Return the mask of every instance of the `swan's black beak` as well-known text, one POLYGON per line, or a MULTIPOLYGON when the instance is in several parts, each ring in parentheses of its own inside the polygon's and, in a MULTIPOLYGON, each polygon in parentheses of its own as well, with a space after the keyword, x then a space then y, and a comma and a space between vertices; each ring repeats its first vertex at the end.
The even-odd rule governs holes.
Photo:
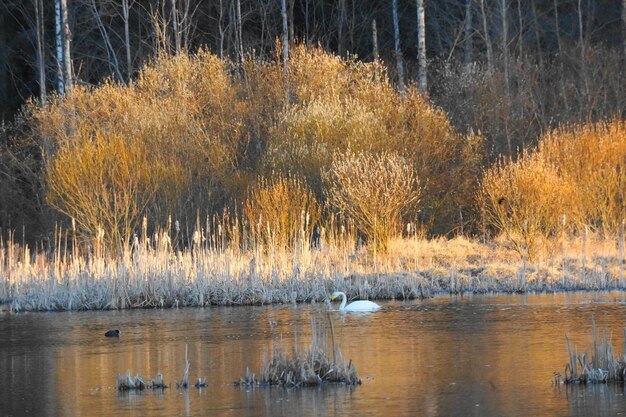
POLYGON ((330 300, 333 301, 334 301, 335 297, 333 296, 331 296, 330 300))

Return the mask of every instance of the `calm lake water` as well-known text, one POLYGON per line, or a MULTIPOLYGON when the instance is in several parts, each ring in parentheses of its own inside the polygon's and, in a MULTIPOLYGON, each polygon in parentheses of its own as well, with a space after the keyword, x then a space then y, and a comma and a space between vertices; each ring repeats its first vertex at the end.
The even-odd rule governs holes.
POLYGON ((245 373, 246 366, 257 372, 263 363, 264 352, 281 333, 285 344, 307 344, 311 331, 311 319, 325 321, 327 305, 312 305, 63 313, 0 314, 0 416, 198 416, 202 415, 245 416, 588 416, 626 415, 626 394, 623 385, 580 387, 553 386, 553 372, 563 370, 567 357, 565 334, 582 350, 589 350, 592 318, 615 337, 616 350, 621 352, 622 330, 626 325, 626 304, 623 292, 593 294, 507 295, 440 297, 424 301, 384 303, 383 311, 364 314, 344 314, 333 311, 336 339, 345 357, 353 359, 363 383, 357 387, 337 386, 286 390, 275 388, 242 389, 232 383, 245 373), (115 388, 115 376, 128 370, 150 379, 160 370, 171 384, 182 377, 186 343, 191 364, 190 378, 208 377, 207 388, 182 390, 173 387, 162 392, 118 393, 115 388), (105 338, 102 333, 111 328, 123 330, 120 339, 105 338))

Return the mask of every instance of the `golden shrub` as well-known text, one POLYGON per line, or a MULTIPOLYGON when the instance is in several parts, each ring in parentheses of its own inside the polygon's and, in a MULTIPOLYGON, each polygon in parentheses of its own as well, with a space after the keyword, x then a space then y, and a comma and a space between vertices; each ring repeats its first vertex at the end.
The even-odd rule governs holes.
POLYGON ((479 198, 487 224, 508 236, 515 244, 520 252, 532 256, 551 238, 563 232, 574 232, 587 226, 606 235, 616 235, 626 216, 626 124, 622 121, 616 121, 559 128, 543 137, 537 150, 524 155, 516 162, 501 163, 485 171, 479 198))
MULTIPOLYGON (((245 181, 238 169, 248 144, 249 132, 244 127, 244 118, 247 113, 247 103, 241 96, 240 87, 230 75, 230 63, 201 50, 194 57, 183 54, 175 57, 160 55, 142 70, 135 82, 126 87, 109 81, 98 87, 77 87, 63 99, 57 98, 41 110, 35 110, 36 125, 52 164, 56 148, 73 147, 77 149, 90 143, 83 138, 90 137, 97 142, 113 137, 126 138, 128 147, 136 147, 145 151, 150 164, 143 166, 136 166, 134 170, 147 169, 140 176, 152 176, 157 166, 165 174, 160 176, 150 204, 142 208, 151 220, 162 224, 169 216, 194 218, 198 209, 206 210, 220 206, 233 197, 241 195, 245 189, 245 181)), ((53 170, 47 175, 50 182, 58 172, 53 170)), ((70 198, 71 189, 59 194, 70 198)))
POLYGON ((396 154, 375 154, 364 152, 357 154, 350 151, 334 155, 330 169, 324 174, 330 205, 353 220, 357 228, 379 249, 385 251, 390 240, 402 231, 403 221, 406 216, 417 212, 420 195, 419 181, 411 164, 404 158, 396 154))
POLYGON ((483 176, 482 185, 479 196, 486 222, 504 234, 513 244, 520 255, 528 259, 535 259, 547 248, 548 240, 567 230, 575 219, 573 215, 576 209, 576 195, 574 185, 559 174, 557 167, 548 163, 536 155, 528 154, 515 163, 500 162, 486 171, 483 176))
POLYGON ((332 154, 350 149, 356 152, 364 151, 377 153, 392 152, 401 155, 411 163, 422 181, 423 191, 421 220, 430 232, 436 234, 448 233, 458 227, 462 216, 469 219, 475 211, 473 196, 477 187, 483 156, 483 141, 480 135, 461 136, 452 127, 445 113, 427 100, 412 86, 402 95, 392 87, 385 71, 376 63, 362 63, 337 57, 315 48, 296 47, 291 55, 289 79, 293 102, 283 110, 282 115, 270 131, 265 162, 267 171, 275 170, 296 172, 305 177, 317 196, 322 196, 321 172, 328 169, 332 154))
POLYGON ((303 181, 293 176, 283 176, 275 175, 269 178, 260 177, 250 188, 244 206, 244 211, 249 227, 251 237, 258 242, 277 248, 293 248, 296 243, 309 244, 312 232, 320 217, 321 211, 316 199, 303 181))
MULTIPOLYGON (((321 173, 329 169, 334 154, 349 150, 377 154, 392 153, 403 157, 423 182, 422 221, 432 233, 448 233, 459 225, 459 211, 466 214, 474 209, 472 199, 481 160, 481 138, 477 136, 464 137, 455 132, 443 111, 436 108, 411 86, 403 95, 394 90, 382 65, 339 58, 320 49, 299 45, 292 48, 288 77, 289 91, 286 95, 282 62, 249 59, 237 65, 204 51, 176 56, 159 55, 140 72, 136 80, 126 86, 108 81, 97 87, 77 87, 64 98, 55 98, 42 109, 33 109, 36 132, 41 137, 46 163, 54 164, 55 153, 71 146, 78 148, 90 140, 97 142, 115 138, 126 138, 128 147, 135 146, 146 151, 148 175, 157 167, 160 172, 151 201, 141 211, 157 224, 163 224, 170 214, 176 219, 195 218, 198 211, 213 212, 243 200, 251 178, 290 173, 304 181, 318 199, 325 197, 321 173)), ((50 170, 47 178, 53 182, 56 171, 50 170)))
POLYGON ((128 243, 138 224, 140 214, 154 199, 158 181, 158 175, 151 163, 146 149, 131 143, 125 138, 117 136, 102 137, 97 135, 93 138, 84 138, 77 147, 73 144, 62 144, 46 168, 47 183, 49 188, 48 200, 51 205, 75 220, 82 234, 90 238, 103 238, 111 247, 118 248, 128 243))

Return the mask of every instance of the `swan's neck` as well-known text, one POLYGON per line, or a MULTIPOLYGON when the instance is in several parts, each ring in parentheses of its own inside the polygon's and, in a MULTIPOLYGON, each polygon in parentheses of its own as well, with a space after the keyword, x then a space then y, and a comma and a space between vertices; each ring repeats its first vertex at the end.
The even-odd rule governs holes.
POLYGON ((346 306, 347 298, 345 294, 346 293, 341 292, 340 295, 342 300, 339 308, 340 310, 344 310, 346 306))

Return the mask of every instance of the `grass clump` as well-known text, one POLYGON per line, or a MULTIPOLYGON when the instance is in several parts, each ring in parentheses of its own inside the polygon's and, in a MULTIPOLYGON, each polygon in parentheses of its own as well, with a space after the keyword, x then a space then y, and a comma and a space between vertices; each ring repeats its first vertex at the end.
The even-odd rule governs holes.
POLYGON ((590 360, 587 353, 582 354, 578 354, 575 347, 572 347, 568 337, 566 335, 566 342, 570 361, 566 364, 565 371, 564 383, 569 384, 573 383, 578 384, 615 382, 624 382, 626 367, 626 329, 624 329, 624 353, 615 356, 613 344, 606 329, 601 337, 593 320, 593 355, 590 360))
POLYGON ((270 386, 293 387, 316 386, 328 383, 338 383, 350 385, 356 385, 361 383, 355 368, 350 360, 347 364, 338 347, 336 347, 332 327, 332 320, 329 315, 329 321, 331 328, 330 335, 332 347, 330 352, 328 346, 329 336, 327 328, 316 325, 313 319, 311 326, 312 330, 311 343, 304 351, 299 351, 296 345, 291 355, 287 353, 285 348, 275 341, 273 345, 273 356, 268 360, 266 355, 265 362, 259 378, 246 367, 246 375, 234 384, 241 386, 270 386))
POLYGON ((169 387, 164 383, 163 376, 160 372, 157 372, 154 380, 145 382, 143 378, 138 374, 132 377, 130 371, 125 374, 116 376, 116 387, 118 391, 141 391, 147 389, 164 389, 169 387))

